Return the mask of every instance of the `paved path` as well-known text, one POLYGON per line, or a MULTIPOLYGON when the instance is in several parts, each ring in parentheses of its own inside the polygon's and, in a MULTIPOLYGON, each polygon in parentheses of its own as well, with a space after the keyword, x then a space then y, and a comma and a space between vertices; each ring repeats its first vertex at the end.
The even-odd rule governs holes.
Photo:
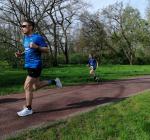
POLYGON ((61 89, 49 89, 41 90, 35 93, 34 92, 33 108, 35 113, 32 115, 27 117, 21 118, 16 115, 16 112, 21 109, 25 101, 24 94, 19 94, 4 96, 0 96, 0 139, 3 139, 5 135, 13 134, 19 130, 21 130, 36 126, 41 124, 45 124, 48 122, 52 122, 57 120, 62 119, 82 111, 85 111, 99 105, 128 97, 137 94, 137 93, 145 90, 150 89, 150 76, 141 77, 124 80, 115 81, 111 82, 107 82, 99 84, 84 85, 78 86, 65 87, 61 89))

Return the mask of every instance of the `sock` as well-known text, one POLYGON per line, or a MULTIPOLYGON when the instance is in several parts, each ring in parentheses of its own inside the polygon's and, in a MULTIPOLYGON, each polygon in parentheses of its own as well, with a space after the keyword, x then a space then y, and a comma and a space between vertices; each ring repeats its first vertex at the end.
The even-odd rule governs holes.
POLYGON ((26 107, 30 110, 32 109, 31 105, 27 105, 26 107))
POLYGON ((51 80, 48 80, 48 81, 49 86, 52 82, 51 80))
POLYGON ((56 85, 56 81, 54 80, 48 80, 48 84, 50 85, 53 84, 51 85, 56 85))

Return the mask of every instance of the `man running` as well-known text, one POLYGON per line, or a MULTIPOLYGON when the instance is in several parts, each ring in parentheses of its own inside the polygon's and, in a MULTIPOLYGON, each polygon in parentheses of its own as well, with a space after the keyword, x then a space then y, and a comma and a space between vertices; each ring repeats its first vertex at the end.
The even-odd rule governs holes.
POLYGON ((34 22, 33 22, 29 20, 26 20, 22 22, 21 29, 22 33, 24 34, 23 45, 25 51, 23 52, 17 52, 15 53, 16 57, 20 58, 24 53, 25 57, 25 67, 27 70, 28 75, 27 76, 24 85, 25 94, 26 98, 26 103, 25 107, 20 111, 16 113, 20 116, 25 116, 33 114, 32 105, 33 94, 33 90, 39 89, 39 88, 52 84, 54 84, 59 88, 63 87, 58 77, 54 80, 40 81, 39 78, 42 70, 42 66, 41 53, 46 53, 48 52, 48 48, 46 43, 45 43, 44 39, 41 35, 33 33, 34 29, 34 25, 35 26, 34 22))
POLYGON ((88 66, 90 70, 90 75, 93 76, 95 81, 98 81, 98 77, 96 77, 95 71, 97 67, 97 62, 93 55, 94 54, 89 54, 88 65, 88 66))

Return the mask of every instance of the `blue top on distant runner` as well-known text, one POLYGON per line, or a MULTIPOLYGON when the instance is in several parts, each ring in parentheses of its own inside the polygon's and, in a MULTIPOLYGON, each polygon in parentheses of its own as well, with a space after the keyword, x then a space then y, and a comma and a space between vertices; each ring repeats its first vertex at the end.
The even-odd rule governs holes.
POLYGON ((96 69, 97 65, 96 59, 92 58, 89 58, 88 62, 89 66, 93 66, 93 69, 96 69))
POLYGON ((39 46, 40 47, 47 47, 47 45, 42 36, 38 34, 34 34, 26 36, 25 36, 23 41, 23 45, 25 49, 25 68, 41 68, 42 66, 41 53, 38 49, 32 48, 30 48, 30 44, 31 42, 39 46))

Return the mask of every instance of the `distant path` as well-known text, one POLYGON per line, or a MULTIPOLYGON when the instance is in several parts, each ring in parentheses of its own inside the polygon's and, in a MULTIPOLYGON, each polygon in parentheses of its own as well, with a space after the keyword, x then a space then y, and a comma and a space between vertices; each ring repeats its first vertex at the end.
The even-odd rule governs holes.
POLYGON ((145 90, 150 89, 150 76, 145 76, 136 78, 115 81, 111 82, 107 82, 100 84, 95 84, 76 86, 65 87, 61 89, 49 89, 41 90, 34 94, 33 108, 35 113, 29 117, 19 118, 15 113, 20 110, 24 104, 25 100, 24 98, 24 94, 19 94, 3 96, 0 96, 0 139, 6 135, 13 134, 19 130, 25 129, 42 124, 46 124, 47 122, 51 122, 68 117, 69 116, 82 111, 86 111, 98 105, 121 99, 137 94, 137 93, 145 90))

